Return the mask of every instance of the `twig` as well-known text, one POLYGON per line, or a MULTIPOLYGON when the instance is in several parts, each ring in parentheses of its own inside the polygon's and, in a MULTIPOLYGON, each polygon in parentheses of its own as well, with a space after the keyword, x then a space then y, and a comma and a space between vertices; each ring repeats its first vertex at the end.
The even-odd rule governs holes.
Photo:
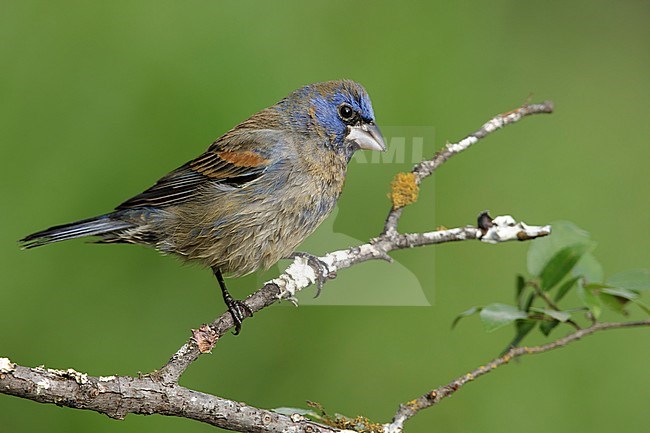
POLYGON ((525 355, 543 353, 558 348, 563 347, 584 337, 603 330, 650 326, 650 319, 641 321, 602 323, 597 323, 587 328, 581 329, 567 336, 547 344, 529 347, 524 346, 512 348, 506 353, 487 364, 459 377, 448 384, 430 391, 418 398, 403 404, 399 408, 391 423, 384 425, 384 432, 389 433, 398 433, 402 431, 404 422, 412 417, 422 410, 438 403, 445 398, 449 397, 463 386, 477 378, 488 373, 518 357, 525 355))
MULTIPOLYGON (((453 156, 460 153, 491 133, 508 125, 517 122, 526 116, 553 112, 553 103, 549 101, 536 104, 526 104, 512 111, 498 115, 491 119, 475 132, 467 136, 456 143, 449 143, 442 149, 435 154, 433 158, 421 162, 415 165, 411 172, 415 175, 415 181, 418 186, 424 178, 429 176, 440 166, 453 156)), ((397 226, 402 213, 403 207, 391 209, 388 215, 385 222, 383 234, 387 234, 397 231, 397 226)))

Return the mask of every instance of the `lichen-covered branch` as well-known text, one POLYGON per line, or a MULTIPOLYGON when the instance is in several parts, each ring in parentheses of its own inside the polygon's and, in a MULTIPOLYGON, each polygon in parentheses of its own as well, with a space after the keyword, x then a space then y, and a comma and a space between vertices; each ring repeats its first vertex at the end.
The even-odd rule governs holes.
POLYGON ((400 173, 396 176, 392 184, 391 198, 393 205, 386 219, 383 234, 396 232, 399 220, 404 207, 417 199, 418 188, 423 179, 429 176, 440 166, 453 156, 467 149, 474 144, 491 133, 506 126, 517 122, 529 115, 549 113, 553 113, 553 103, 549 101, 535 104, 526 104, 509 112, 497 115, 484 124, 475 132, 455 143, 448 143, 430 159, 422 161, 414 166, 411 172, 412 175, 400 173))
POLYGON ((454 380, 448 384, 430 391, 416 399, 400 405, 399 409, 394 417, 392 422, 384 425, 384 432, 389 433, 399 433, 403 431, 403 423, 422 410, 432 406, 455 393, 458 389, 477 378, 488 373, 518 357, 526 355, 542 353, 565 346, 582 338, 600 331, 607 330, 625 328, 650 326, 650 320, 641 320, 643 321, 596 323, 587 328, 581 329, 548 344, 528 347, 524 346, 512 348, 503 355, 480 367, 454 380))
POLYGON ((139 378, 123 376, 94 377, 71 369, 65 370, 46 369, 41 367, 29 368, 17 365, 6 358, 0 358, 0 392, 43 403, 51 403, 68 407, 95 411, 116 419, 122 419, 129 413, 146 415, 157 414, 192 419, 225 429, 254 433, 263 432, 323 432, 336 432, 340 430, 321 425, 300 416, 288 416, 196 391, 174 384, 166 384, 148 375, 139 378))

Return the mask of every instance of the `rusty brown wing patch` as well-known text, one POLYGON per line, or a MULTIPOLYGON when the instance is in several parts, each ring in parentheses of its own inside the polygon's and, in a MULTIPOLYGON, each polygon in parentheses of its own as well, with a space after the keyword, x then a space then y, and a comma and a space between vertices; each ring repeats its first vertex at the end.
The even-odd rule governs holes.
POLYGON ((231 179, 243 176, 247 176, 261 173, 270 161, 257 153, 252 151, 222 151, 218 152, 208 152, 190 163, 190 167, 195 171, 200 173, 213 179, 231 179))
POLYGON ((257 153, 252 151, 223 151, 221 152, 217 152, 218 156, 224 160, 229 162, 235 165, 243 167, 257 167, 268 164, 269 160, 263 157, 257 153))

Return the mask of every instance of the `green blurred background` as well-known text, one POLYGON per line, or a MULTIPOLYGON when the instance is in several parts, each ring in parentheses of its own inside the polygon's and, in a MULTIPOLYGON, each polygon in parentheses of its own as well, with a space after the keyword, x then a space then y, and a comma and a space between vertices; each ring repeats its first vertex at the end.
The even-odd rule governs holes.
MULTIPOLYGON (((94 246, 75 241, 26 252, 18 250, 15 240, 40 228, 102 213, 152 184, 158 177, 202 152, 212 140, 251 114, 305 83, 346 77, 361 81, 370 92, 380 126, 433 126, 438 145, 461 138, 496 113, 512 109, 529 98, 556 102, 556 114, 528 119, 491 136, 446 165, 423 185, 421 200, 404 214, 402 229, 411 231, 471 224, 480 210, 511 214, 534 225, 565 218, 590 231, 599 244, 595 252, 608 274, 649 265, 650 96, 650 6, 644 1, 456 2, 330 2, 114 1, 108 2, 3 0, 0 17, 0 108, 2 223, 0 229, 2 276, 0 354, 26 366, 71 367, 93 374, 135 374, 156 369, 189 337, 189 331, 224 310, 211 274, 146 249, 129 246, 94 246)), ((526 270, 526 243, 490 245, 468 242, 394 253, 394 257, 419 280, 432 307, 272 307, 246 322, 241 337, 224 337, 211 355, 202 357, 182 376, 182 385, 262 407, 304 407, 306 399, 317 401, 335 413, 363 414, 376 421, 388 421, 398 405, 491 359, 512 338, 510 329, 486 335, 475 318, 450 331, 451 319, 470 305, 511 301, 515 274, 526 270)), ((407 426, 409 432, 561 431, 642 432, 650 425, 649 331, 638 329, 600 334, 559 351, 525 359, 472 383, 451 399, 415 417, 407 426)), ((94 413, 55 407, 0 395, 0 430, 7 432, 215 431, 211 427, 187 420, 131 415, 122 423, 94 413)), ((409 164, 352 164, 333 230, 359 240, 379 232, 389 204, 386 195, 391 177, 409 164)), ((369 273, 391 271, 387 263, 360 265, 355 273, 341 272, 334 290, 357 290, 369 273)), ((254 276, 229 283, 236 294, 249 293, 260 278, 254 276)))

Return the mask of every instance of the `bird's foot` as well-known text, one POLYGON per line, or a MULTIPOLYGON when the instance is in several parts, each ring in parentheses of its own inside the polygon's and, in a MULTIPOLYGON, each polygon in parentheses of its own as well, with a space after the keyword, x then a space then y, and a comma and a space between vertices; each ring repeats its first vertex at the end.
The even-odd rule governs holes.
POLYGON ((249 317, 253 317, 253 312, 243 301, 230 298, 225 300, 227 307, 232 316, 235 328, 234 335, 238 335, 240 333, 241 327, 243 320, 249 317))
POLYGON ((329 279, 334 279, 336 276, 336 272, 330 270, 329 266, 323 261, 316 256, 305 252, 294 252, 287 258, 292 259, 299 257, 305 259, 308 265, 313 269, 316 276, 316 282, 317 290, 314 298, 318 297, 325 282, 329 279))

